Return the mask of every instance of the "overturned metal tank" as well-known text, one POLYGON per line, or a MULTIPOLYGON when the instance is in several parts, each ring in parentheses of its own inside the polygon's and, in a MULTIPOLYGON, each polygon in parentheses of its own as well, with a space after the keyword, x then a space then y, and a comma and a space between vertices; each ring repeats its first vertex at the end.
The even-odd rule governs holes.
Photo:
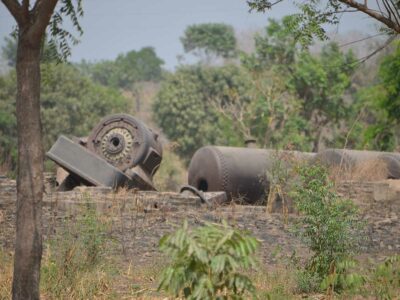
POLYGON ((230 147, 207 146, 197 150, 191 160, 188 171, 188 184, 202 191, 225 191, 229 199, 240 199, 248 203, 254 203, 264 198, 269 189, 270 182, 267 175, 273 170, 275 162, 279 159, 289 165, 294 161, 298 162, 311 160, 315 155, 311 153, 305 153, 293 151, 281 151, 262 149, 230 147))
POLYGON ((122 186, 129 188, 138 188, 142 190, 155 190, 152 179, 159 167, 162 159, 162 147, 157 134, 140 121, 132 116, 125 114, 116 114, 105 117, 97 124, 87 138, 77 138, 71 140, 63 136, 60 137, 48 152, 47 156, 58 164, 64 170, 59 170, 57 178, 60 190, 68 190, 78 185, 86 185, 103 186, 115 188, 122 186))
MULTIPOLYGON (((400 179, 400 153, 359 150, 337 149, 327 149, 322 151, 321 151, 315 155, 311 162, 314 164, 318 163, 324 165, 329 168, 339 168, 340 166, 342 172, 365 172, 370 173, 377 172, 379 167, 380 174, 375 174, 381 177, 377 179, 400 179)), ((366 176, 370 174, 359 174, 362 178, 362 175, 366 176)))

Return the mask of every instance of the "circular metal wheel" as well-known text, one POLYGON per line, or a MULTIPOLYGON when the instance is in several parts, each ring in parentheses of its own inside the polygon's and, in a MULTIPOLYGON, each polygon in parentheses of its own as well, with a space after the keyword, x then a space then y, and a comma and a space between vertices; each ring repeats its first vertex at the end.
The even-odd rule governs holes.
POLYGON ((88 149, 94 152, 111 164, 121 170, 124 171, 138 164, 147 151, 148 147, 145 142, 148 129, 139 121, 130 115, 122 114, 116 114, 105 118, 95 126, 88 138, 87 143, 88 149))

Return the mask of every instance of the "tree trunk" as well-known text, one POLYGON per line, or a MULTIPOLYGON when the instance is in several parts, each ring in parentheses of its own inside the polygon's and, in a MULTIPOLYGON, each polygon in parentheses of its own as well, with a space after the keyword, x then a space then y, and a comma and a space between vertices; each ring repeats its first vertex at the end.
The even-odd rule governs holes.
POLYGON ((20 28, 19 32, 17 56, 17 98, 16 103, 18 139, 18 163, 17 186, 17 211, 13 286, 12 291, 13 299, 39 299, 40 268, 42 252, 41 211, 43 191, 43 162, 42 131, 40 117, 40 41, 33 41, 26 36, 24 28, 20 28))

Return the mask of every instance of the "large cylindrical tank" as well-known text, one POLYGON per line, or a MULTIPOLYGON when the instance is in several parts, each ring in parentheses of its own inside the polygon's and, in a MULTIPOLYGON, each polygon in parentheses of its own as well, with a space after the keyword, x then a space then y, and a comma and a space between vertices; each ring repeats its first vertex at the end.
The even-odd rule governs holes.
POLYGON ((247 148, 208 146, 198 149, 191 160, 188 171, 188 183, 200 190, 205 191, 225 191, 229 199, 240 199, 252 204, 263 198, 269 189, 269 185, 268 174, 274 167, 276 159, 283 159, 281 155, 297 159, 296 161, 312 159, 313 154, 306 153, 247 148))
MULTIPOLYGON (((375 176, 383 177, 374 179, 400 179, 400 153, 383 152, 360 150, 336 149, 326 149, 316 154, 311 163, 319 163, 328 167, 340 167, 345 172, 362 172, 371 173, 376 172, 375 176), (380 174, 376 174, 379 170, 380 174), (381 169, 377 170, 377 168, 381 169)), ((357 175, 367 177, 375 174, 359 174, 357 175)))

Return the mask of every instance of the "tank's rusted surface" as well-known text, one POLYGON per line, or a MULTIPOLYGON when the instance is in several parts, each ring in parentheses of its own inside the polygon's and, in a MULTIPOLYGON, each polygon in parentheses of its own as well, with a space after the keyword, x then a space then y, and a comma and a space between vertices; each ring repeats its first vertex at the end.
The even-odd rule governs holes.
POLYGON ((106 116, 95 127, 87 138, 73 138, 73 141, 61 136, 46 155, 61 167, 68 171, 68 174, 60 175, 58 182, 60 190, 69 190, 78 185, 83 184, 106 186, 115 188, 123 185, 129 188, 135 187, 144 190, 155 190, 152 178, 159 167, 162 159, 162 146, 157 135, 143 123, 130 115, 122 114, 106 116))
POLYGON ((191 160, 188 171, 188 184, 198 189, 204 191, 225 191, 230 199, 234 198, 242 200, 249 203, 254 203, 265 198, 265 195, 269 188, 270 183, 268 177, 276 165, 276 160, 284 160, 288 165, 293 161, 299 162, 303 160, 307 161, 313 158, 314 154, 297 152, 268 150, 263 149, 227 147, 207 146, 198 150, 194 155, 191 160))
POLYGON ((354 172, 361 171, 374 172, 373 167, 381 166, 385 169, 382 175, 384 178, 380 179, 400 179, 400 153, 371 151, 340 149, 326 149, 316 154, 311 163, 319 163, 328 167, 340 167, 343 172, 354 172), (372 168, 367 168, 369 164, 372 168))

